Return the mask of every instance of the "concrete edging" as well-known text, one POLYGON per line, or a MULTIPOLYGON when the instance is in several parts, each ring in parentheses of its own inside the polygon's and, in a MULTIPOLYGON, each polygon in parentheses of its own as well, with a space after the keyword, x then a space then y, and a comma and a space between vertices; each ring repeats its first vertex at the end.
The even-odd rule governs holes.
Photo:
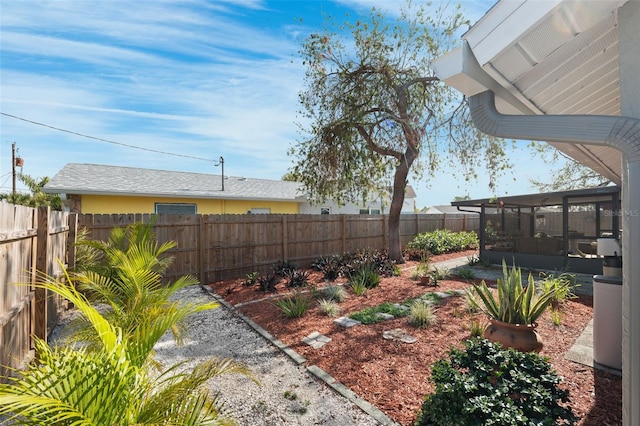
MULTIPOLYGON (((387 426, 397 426, 398 424, 377 408, 359 396, 350 389, 338 381, 319 367, 314 365, 305 367, 308 372, 326 384, 335 391, 357 406, 364 412, 372 417, 382 425, 387 426)), ((263 328, 252 320, 239 312, 235 307, 227 302, 220 296, 212 291, 210 286, 200 285, 203 290, 211 295, 220 304, 235 314, 259 334, 287 355, 298 365, 304 364, 307 360, 281 341, 273 336, 263 328)))

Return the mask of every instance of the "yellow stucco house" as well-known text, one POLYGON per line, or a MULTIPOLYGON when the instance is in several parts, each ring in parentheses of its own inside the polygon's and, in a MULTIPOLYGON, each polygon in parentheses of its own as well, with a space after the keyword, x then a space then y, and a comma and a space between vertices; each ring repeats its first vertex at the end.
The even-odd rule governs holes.
POLYGON ((104 165, 71 163, 64 166, 45 186, 44 191, 48 193, 60 193, 69 211, 90 214, 144 213, 157 214, 233 214, 264 213, 299 214, 301 203, 306 202, 306 198, 300 190, 300 183, 292 182, 226 176, 207 174, 104 165))
MULTIPOLYGON (((243 214, 267 213, 280 214, 385 214, 385 205, 390 204, 383 197, 361 205, 351 204, 339 205, 330 201, 315 206, 310 203, 300 183, 284 181, 207 174, 105 165, 68 163, 43 188, 44 192, 61 194, 67 209, 72 212, 87 214, 243 214)), ((409 185, 406 192, 403 213, 414 213, 415 193, 409 185)))

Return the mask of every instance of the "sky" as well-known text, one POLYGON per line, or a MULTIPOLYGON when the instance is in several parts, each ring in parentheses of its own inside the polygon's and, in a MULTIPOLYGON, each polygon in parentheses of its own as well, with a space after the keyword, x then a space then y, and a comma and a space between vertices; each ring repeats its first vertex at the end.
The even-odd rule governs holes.
MULTIPOLYGON (((337 16, 366 14, 374 5, 393 17, 399 11, 399 0, 215 0, 211 1, 107 0, 42 1, 28 0, 1 0, 0 17, 0 194, 12 191, 12 143, 25 164, 19 171, 35 178, 52 177, 67 163, 88 163, 217 174, 221 173, 219 158, 224 158, 224 175, 279 180, 293 163, 286 151, 300 139, 298 94, 304 87, 304 66, 297 52, 306 36, 322 28, 323 14, 337 16)), ((447 204, 457 196, 480 198, 536 192, 529 184, 528 177, 539 178, 546 166, 519 143, 520 148, 511 154, 515 164, 523 165, 497 182, 495 194, 489 188, 488 177, 480 171, 478 182, 465 182, 455 170, 440 169, 434 179, 409 180, 417 194, 416 207, 447 204)), ((465 16, 474 23, 494 4, 492 0, 462 1, 465 16)))

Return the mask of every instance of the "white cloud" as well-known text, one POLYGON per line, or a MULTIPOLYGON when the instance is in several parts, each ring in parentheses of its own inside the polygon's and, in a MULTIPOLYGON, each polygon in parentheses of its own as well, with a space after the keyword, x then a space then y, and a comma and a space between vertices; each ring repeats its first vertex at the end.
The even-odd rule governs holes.
MULTIPOLYGON (((68 162, 85 162, 201 172, 220 174, 220 168, 207 161, 162 155, 147 150, 165 151, 217 161, 220 156, 225 157, 225 174, 278 179, 285 173, 291 162, 286 150, 298 139, 298 92, 302 88, 304 72, 297 55, 301 40, 321 18, 321 12, 331 12, 336 2, 269 2, 262 0, 172 1, 141 0, 132 2, 110 0, 99 2, 75 0, 37 1, 3 1, 0 30, 2 40, 0 109, 5 113, 79 133, 148 149, 141 151, 36 125, 0 115, 0 186, 8 170, 12 142, 16 142, 25 161, 24 172, 36 177, 52 176, 68 162), (293 20, 305 13, 305 21, 298 25, 293 20)), ((402 1, 341 0, 341 4, 364 13, 375 5, 395 13, 402 1)), ((425 194, 424 185, 415 184, 419 193, 425 194)), ((430 202, 428 195, 423 195, 425 204, 430 202)), ((343 9, 336 16, 344 16, 343 9)))

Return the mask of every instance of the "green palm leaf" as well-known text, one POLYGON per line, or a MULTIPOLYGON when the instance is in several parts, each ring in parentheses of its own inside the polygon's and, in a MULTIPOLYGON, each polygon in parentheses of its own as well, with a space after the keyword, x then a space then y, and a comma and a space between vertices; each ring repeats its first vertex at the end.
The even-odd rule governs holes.
POLYGON ((232 419, 221 416, 217 397, 209 395, 204 385, 210 378, 220 374, 244 374, 256 381, 245 366, 230 360, 211 360, 189 371, 180 372, 177 365, 158 375, 150 373, 157 364, 152 358, 153 347, 169 329, 179 334, 180 326, 188 315, 217 307, 216 303, 187 303, 170 300, 175 291, 197 282, 192 276, 186 276, 169 285, 161 285, 161 271, 168 263, 153 258, 168 249, 172 244, 157 245, 150 241, 148 232, 116 231, 108 243, 94 243, 101 251, 102 264, 95 268, 81 268, 71 277, 61 264, 66 279, 110 307, 103 315, 75 287, 43 275, 37 285, 71 300, 82 315, 82 325, 86 329, 74 337, 75 344, 51 349, 45 341, 36 341, 37 362, 5 384, 0 384, 0 413, 21 424, 48 425, 138 425, 145 424, 188 425, 217 425, 234 424, 232 419))

